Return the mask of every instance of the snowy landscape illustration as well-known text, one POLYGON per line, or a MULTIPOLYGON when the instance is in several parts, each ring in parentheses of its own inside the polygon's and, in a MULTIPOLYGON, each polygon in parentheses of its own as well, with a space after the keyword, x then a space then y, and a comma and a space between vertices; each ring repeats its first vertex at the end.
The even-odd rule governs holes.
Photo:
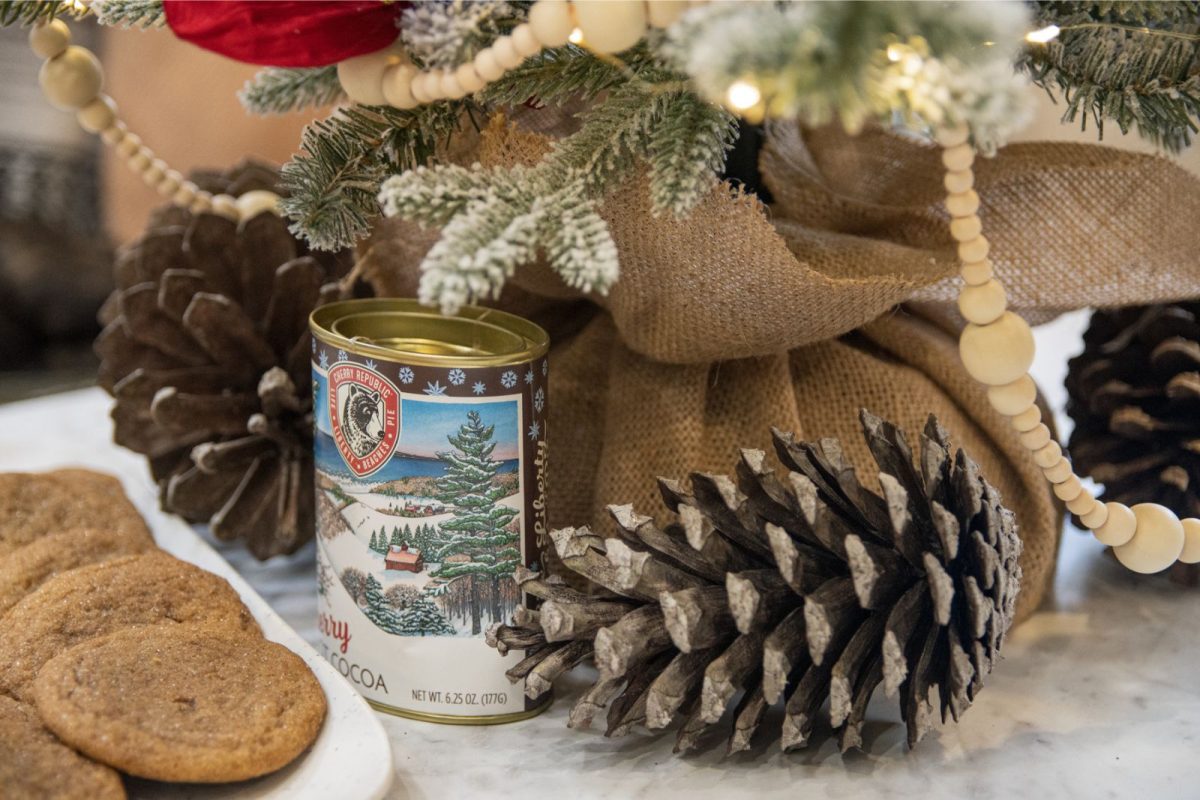
POLYGON ((368 620, 388 633, 406 636, 479 636, 490 624, 508 619, 519 600, 513 572, 521 561, 521 512, 519 406, 516 398, 466 400, 402 397, 400 442, 386 465, 363 480, 352 476, 327 429, 329 422, 318 419, 316 456, 318 500, 323 546, 335 576, 368 620))

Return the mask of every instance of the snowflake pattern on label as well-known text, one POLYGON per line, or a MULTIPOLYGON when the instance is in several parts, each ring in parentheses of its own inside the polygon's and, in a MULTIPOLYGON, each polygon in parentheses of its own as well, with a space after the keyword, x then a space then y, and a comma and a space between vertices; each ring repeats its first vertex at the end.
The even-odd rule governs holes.
POLYGON ((455 368, 450 370, 448 374, 448 380, 452 385, 459 386, 465 382, 466 378, 465 374, 462 369, 455 368))
POLYGON ((411 367, 402 367, 399 371, 398 375, 399 375, 400 382, 407 385, 412 383, 414 379, 414 373, 411 367))
POLYGON ((503 373, 500 379, 502 386, 507 389, 510 389, 516 386, 518 378, 515 372, 510 370, 503 373))

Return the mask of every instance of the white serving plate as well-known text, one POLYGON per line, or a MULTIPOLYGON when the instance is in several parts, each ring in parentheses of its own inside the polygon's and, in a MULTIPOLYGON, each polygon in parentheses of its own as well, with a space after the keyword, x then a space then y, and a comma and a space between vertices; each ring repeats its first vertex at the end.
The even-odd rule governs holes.
POLYGON ((158 510, 157 492, 142 458, 111 443, 110 400, 100 389, 88 389, 0 407, 0 471, 40 471, 76 465, 115 474, 146 520, 161 548, 226 579, 239 593, 269 639, 284 645, 303 657, 317 677, 328 699, 329 713, 321 733, 309 751, 290 766, 264 778, 242 783, 207 786, 129 782, 131 798, 287 798, 291 800, 375 800, 386 795, 394 776, 390 741, 378 717, 355 690, 256 593, 252 587, 184 521, 158 510))

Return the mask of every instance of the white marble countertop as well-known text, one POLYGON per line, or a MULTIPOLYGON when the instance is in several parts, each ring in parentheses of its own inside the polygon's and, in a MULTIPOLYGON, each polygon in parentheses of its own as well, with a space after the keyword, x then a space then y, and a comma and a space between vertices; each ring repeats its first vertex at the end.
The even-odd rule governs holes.
MULTIPOLYGON (((783 755, 774 743, 762 743, 749 753, 723 759, 720 746, 684 759, 671 755, 672 736, 654 737, 643 733, 616 740, 565 728, 567 709, 587 683, 587 675, 570 676, 558 685, 559 700, 544 714, 528 721, 490 728, 443 726, 384 716, 393 744, 397 773, 392 798, 458 798, 519 796, 523 799, 719 797, 938 798, 1200 798, 1200 591, 1182 589, 1161 578, 1136 576, 1120 568, 1091 538, 1076 530, 1065 531, 1055 590, 1043 609, 1009 636, 1002 660, 962 722, 931 733, 913 753, 906 753, 896 708, 880 695, 871 707, 864 735, 868 752, 842 757, 831 742, 813 750, 783 755)), ((235 546, 218 545, 221 552, 303 637, 316 642, 312 549, 261 565, 235 546)), ((1039 330, 1039 363, 1034 369, 1052 404, 1060 407, 1065 353, 1076 345, 1082 319, 1075 315, 1039 330)), ((71 407, 106 427, 105 399, 96 389, 71 394, 71 407)), ((0 409, 0 451, 5 447, 4 409, 0 409)), ((777 715, 763 722, 763 730, 778 729, 777 715)))

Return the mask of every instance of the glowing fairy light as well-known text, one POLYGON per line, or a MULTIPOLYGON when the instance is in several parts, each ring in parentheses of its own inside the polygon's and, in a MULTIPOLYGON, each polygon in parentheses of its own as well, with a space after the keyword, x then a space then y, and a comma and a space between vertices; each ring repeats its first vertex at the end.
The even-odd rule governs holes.
POLYGON ((726 98, 729 106, 738 111, 744 111, 757 105, 761 99, 761 91, 751 83, 739 80, 730 85, 727 91, 726 98))
POLYGON ((1058 25, 1050 25, 1038 30, 1032 31, 1025 36, 1027 42, 1038 44, 1044 44, 1049 42, 1057 37, 1061 30, 1058 25))

